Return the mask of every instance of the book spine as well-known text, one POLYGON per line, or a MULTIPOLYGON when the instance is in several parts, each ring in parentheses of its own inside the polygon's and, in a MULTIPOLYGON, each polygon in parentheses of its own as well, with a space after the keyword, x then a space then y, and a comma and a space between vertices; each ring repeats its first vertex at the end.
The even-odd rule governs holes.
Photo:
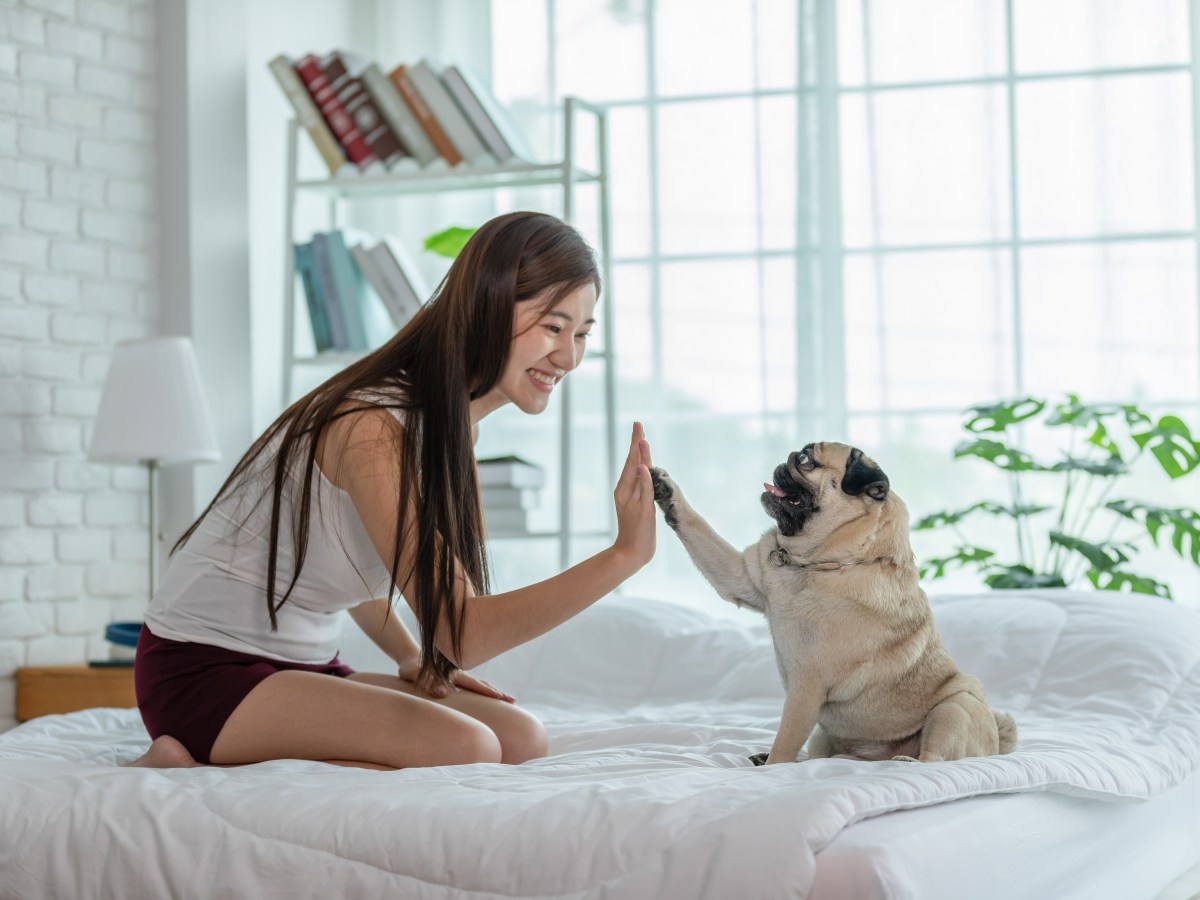
POLYGON ((324 304, 325 312, 329 327, 333 349, 340 350, 350 349, 347 337, 330 263, 326 235, 318 233, 313 236, 312 245, 314 268, 324 304))
POLYGON ((370 254, 375 262, 378 270, 388 283, 391 290, 403 308, 407 310, 406 319, 416 314, 423 305, 424 299, 418 292, 412 278, 397 255, 393 253, 390 244, 382 242, 371 249, 370 254))
POLYGON ((374 154, 386 167, 390 167, 406 155, 399 142, 380 112, 360 79, 351 74, 340 54, 334 52, 326 62, 324 69, 332 90, 374 154))
POLYGON ((368 347, 363 311, 365 300, 362 296, 362 283, 356 279, 354 266, 341 231, 336 229, 326 233, 326 243, 330 268, 336 289, 349 349, 362 350, 368 347))
POLYGON ((440 155, 413 113, 399 93, 394 83, 385 76, 376 63, 370 63, 362 73, 361 78, 380 112, 390 125, 404 148, 421 166, 426 166, 440 155))
POLYGON ((496 99, 489 86, 470 66, 464 65, 451 66, 454 73, 470 91, 483 109, 487 117, 515 158, 531 162, 535 160, 535 155, 522 130, 514 121, 507 108, 496 99))
POLYGON ((374 154, 339 100, 315 55, 309 54, 296 61, 296 71, 351 162, 361 169, 379 161, 374 154))
POLYGON ((517 508, 524 510, 537 506, 538 500, 538 493, 535 489, 501 486, 481 487, 481 501, 485 510, 499 510, 517 508))
POLYGON ((350 248, 351 255, 368 283, 379 297, 387 310, 395 330, 401 328, 406 319, 403 306, 399 303, 386 279, 382 276, 370 254, 365 247, 360 244, 356 244, 350 248))
POLYGON ((477 467, 479 487, 507 486, 518 488, 540 488, 544 486, 545 474, 543 470, 529 465, 508 463, 494 464, 483 463, 477 467))
POLYGON ((294 244, 294 250, 296 270, 301 280, 314 337, 314 342, 317 353, 334 348, 333 342, 324 308, 324 303, 315 271, 311 244, 294 244))
POLYGON ((269 67, 290 103, 300 125, 306 130, 331 174, 335 173, 346 161, 340 146, 288 58, 281 54, 270 61, 269 67))
POLYGON ((447 136, 464 159, 473 163, 488 155, 488 151, 447 91, 438 73, 429 62, 424 60, 407 68, 411 80, 447 136))
POLYGON ((406 66, 401 65, 391 72, 389 77, 439 153, 450 166, 456 166, 464 159, 455 146, 450 140, 410 79, 406 66))
POLYGON ((470 83, 465 80, 456 66, 448 66, 441 76, 447 91, 493 156, 500 162, 506 162, 514 156, 514 152, 499 130, 470 83))

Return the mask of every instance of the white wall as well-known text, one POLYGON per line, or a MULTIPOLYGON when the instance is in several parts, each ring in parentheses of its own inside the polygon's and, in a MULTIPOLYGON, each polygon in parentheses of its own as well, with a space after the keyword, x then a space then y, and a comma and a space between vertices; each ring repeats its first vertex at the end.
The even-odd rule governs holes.
POLYGON ((88 464, 84 452, 113 343, 157 331, 161 315, 156 273, 156 6, 149 1, 19 0, 0 10, 0 730, 14 723, 13 670, 22 665, 73 663, 108 652, 101 630, 109 620, 136 617, 145 604, 146 546, 144 470, 88 464))

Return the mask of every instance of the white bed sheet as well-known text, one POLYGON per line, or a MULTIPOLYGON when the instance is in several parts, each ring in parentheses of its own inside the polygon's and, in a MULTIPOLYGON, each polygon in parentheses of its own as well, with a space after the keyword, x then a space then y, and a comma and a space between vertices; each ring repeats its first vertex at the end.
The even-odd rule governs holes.
POLYGON ((983 796, 913 810, 900 810, 860 822, 840 832, 816 857, 816 873, 809 900, 960 900, 1013 900, 1017 898, 1053 898, 1057 900, 1135 899, 1160 897, 1178 875, 1200 862, 1200 773, 1195 773, 1175 788, 1140 803, 1097 803, 1092 800, 1045 792, 983 796))
MULTIPOLYGON (((745 757, 770 745, 782 700, 767 631, 753 616, 740 624, 637 598, 609 598, 567 625, 491 664, 485 674, 544 717, 551 736, 550 757, 518 767, 484 765, 390 772, 350 770, 304 761, 280 761, 242 768, 159 771, 119 769, 149 742, 133 711, 93 711, 37 720, 0 736, 0 880, 6 897, 410 896, 415 897, 805 897, 813 895, 822 866, 854 846, 888 847, 890 823, 907 817, 951 853, 978 838, 997 850, 1005 836, 1054 822, 1068 836, 1073 817, 1113 816, 1114 802, 1156 817, 1150 798, 1192 799, 1189 778, 1200 766, 1200 614, 1158 600, 1062 592, 1017 592, 942 599, 934 607, 943 636, 962 667, 982 677, 993 704, 1015 713, 1023 734, 1012 755, 927 765, 826 760, 755 769, 745 757), (1074 802, 1038 804, 1041 793, 1074 802)), ((1101 840, 1063 839, 1053 852, 1033 852, 1028 843, 980 860, 980 879, 1025 867, 1044 879, 1064 866, 1055 853, 1078 854, 1081 864, 1117 873, 1118 860, 1101 840)), ((920 874, 937 876, 950 865, 926 853, 920 874)), ((957 878, 972 877, 964 859, 952 867, 957 878)))

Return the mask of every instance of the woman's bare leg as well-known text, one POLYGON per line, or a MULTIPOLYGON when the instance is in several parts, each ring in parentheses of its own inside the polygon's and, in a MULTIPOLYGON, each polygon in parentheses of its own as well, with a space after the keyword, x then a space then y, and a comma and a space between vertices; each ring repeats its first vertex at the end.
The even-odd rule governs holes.
POLYGON ((446 697, 434 699, 418 692, 414 684, 395 676, 363 672, 349 676, 348 680, 382 687, 454 709, 486 725, 500 740, 503 763, 516 764, 545 756, 547 751, 547 736, 543 725, 535 716, 515 704, 485 696, 470 690, 452 688, 446 697))
POLYGON ((241 702, 223 726, 210 753, 211 762, 222 765, 251 763, 275 759, 307 759, 370 767, 401 768, 501 761, 502 743, 486 724, 444 702, 421 698, 404 691, 323 674, 290 670, 275 673, 258 684, 241 702))

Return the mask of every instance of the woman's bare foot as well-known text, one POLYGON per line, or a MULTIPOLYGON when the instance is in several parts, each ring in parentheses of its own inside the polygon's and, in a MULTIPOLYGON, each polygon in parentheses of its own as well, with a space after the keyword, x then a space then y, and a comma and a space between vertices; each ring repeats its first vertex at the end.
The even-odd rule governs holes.
POLYGON ((185 767, 197 767, 203 764, 198 763, 179 741, 168 735, 162 735, 154 740, 146 753, 135 761, 127 764, 130 767, 168 768, 185 767))

